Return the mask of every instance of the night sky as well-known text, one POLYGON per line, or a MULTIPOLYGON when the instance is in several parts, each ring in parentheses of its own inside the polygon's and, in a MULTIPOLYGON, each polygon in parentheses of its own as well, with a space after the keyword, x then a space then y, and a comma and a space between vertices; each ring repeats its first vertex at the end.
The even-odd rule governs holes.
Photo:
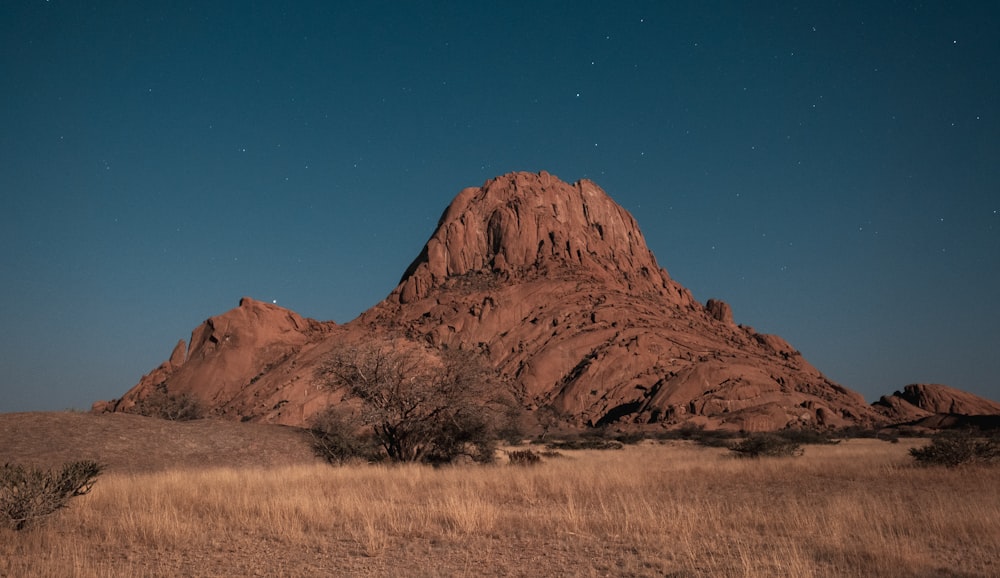
POLYGON ((660 264, 700 300, 717 297, 731 303, 737 321, 785 338, 828 376, 872 400, 912 382, 938 382, 1000 400, 1000 2, 374 2, 158 2, 66 0, 5 0, 0 7, 0 411, 87 409, 94 400, 119 397, 205 318, 225 312, 246 294, 321 320, 349 321, 390 293, 457 191, 506 172, 546 170, 568 182, 591 178, 634 215, 660 264))

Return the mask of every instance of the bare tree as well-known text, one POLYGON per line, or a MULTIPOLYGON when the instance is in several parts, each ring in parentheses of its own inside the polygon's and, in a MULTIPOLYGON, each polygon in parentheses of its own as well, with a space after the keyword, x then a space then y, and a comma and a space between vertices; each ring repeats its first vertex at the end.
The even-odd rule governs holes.
POLYGON ((446 350, 435 356, 414 343, 373 341, 362 345, 345 346, 333 352, 319 370, 319 377, 328 387, 345 389, 345 399, 357 399, 360 403, 360 420, 372 429, 374 437, 389 458, 396 461, 448 462, 460 455, 469 455, 478 461, 492 461, 495 442, 516 421, 517 406, 505 382, 493 371, 488 369, 474 353, 460 350, 446 350))

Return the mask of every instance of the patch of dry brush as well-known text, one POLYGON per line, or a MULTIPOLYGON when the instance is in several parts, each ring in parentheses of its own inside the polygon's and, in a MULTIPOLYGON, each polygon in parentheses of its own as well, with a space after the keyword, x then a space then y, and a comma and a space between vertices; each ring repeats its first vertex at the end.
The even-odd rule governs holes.
POLYGON ((834 446, 808 446, 803 457, 760 460, 733 460, 724 449, 699 447, 688 442, 646 443, 611 452, 569 450, 534 467, 462 466, 433 469, 422 465, 340 467, 309 465, 274 468, 177 470, 146 474, 108 474, 90 493, 44 528, 0 534, 0 575, 76 576, 209 575, 404 575, 451 576, 507 575, 770 576, 983 576, 1000 574, 1000 497, 995 468, 971 467, 961 470, 914 467, 906 451, 914 444, 889 444, 873 440, 853 440, 834 446))

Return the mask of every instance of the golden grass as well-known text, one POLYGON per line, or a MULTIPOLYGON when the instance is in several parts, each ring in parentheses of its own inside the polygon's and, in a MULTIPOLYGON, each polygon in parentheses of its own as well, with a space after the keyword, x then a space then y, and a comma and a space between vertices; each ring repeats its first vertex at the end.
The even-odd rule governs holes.
POLYGON ((324 465, 191 469, 143 474, 111 473, 100 479, 92 492, 36 530, 0 533, 0 576, 313 576, 317 575, 502 576, 1000 576, 1000 486, 996 468, 947 469, 911 467, 906 445, 854 439, 835 446, 810 446, 803 457, 753 461, 728 458, 725 451, 677 442, 641 445, 620 451, 572 451, 534 467, 487 467, 359 466, 335 468, 324 465))

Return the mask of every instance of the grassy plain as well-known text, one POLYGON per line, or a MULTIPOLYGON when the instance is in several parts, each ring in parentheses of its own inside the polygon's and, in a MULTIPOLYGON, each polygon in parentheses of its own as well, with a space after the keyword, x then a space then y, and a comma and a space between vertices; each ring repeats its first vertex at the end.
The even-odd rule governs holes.
POLYGON ((899 576, 1000 576, 1000 487, 997 468, 940 469, 913 467, 906 450, 921 441, 853 440, 830 446, 808 446, 803 457, 754 460, 732 459, 725 450, 697 446, 687 442, 644 443, 617 451, 567 451, 536 466, 354 466, 335 468, 320 463, 215 467, 211 464, 144 472, 113 471, 101 477, 91 493, 78 499, 39 528, 24 532, 0 531, 0 576, 306 576, 335 575, 421 576, 899 576))

